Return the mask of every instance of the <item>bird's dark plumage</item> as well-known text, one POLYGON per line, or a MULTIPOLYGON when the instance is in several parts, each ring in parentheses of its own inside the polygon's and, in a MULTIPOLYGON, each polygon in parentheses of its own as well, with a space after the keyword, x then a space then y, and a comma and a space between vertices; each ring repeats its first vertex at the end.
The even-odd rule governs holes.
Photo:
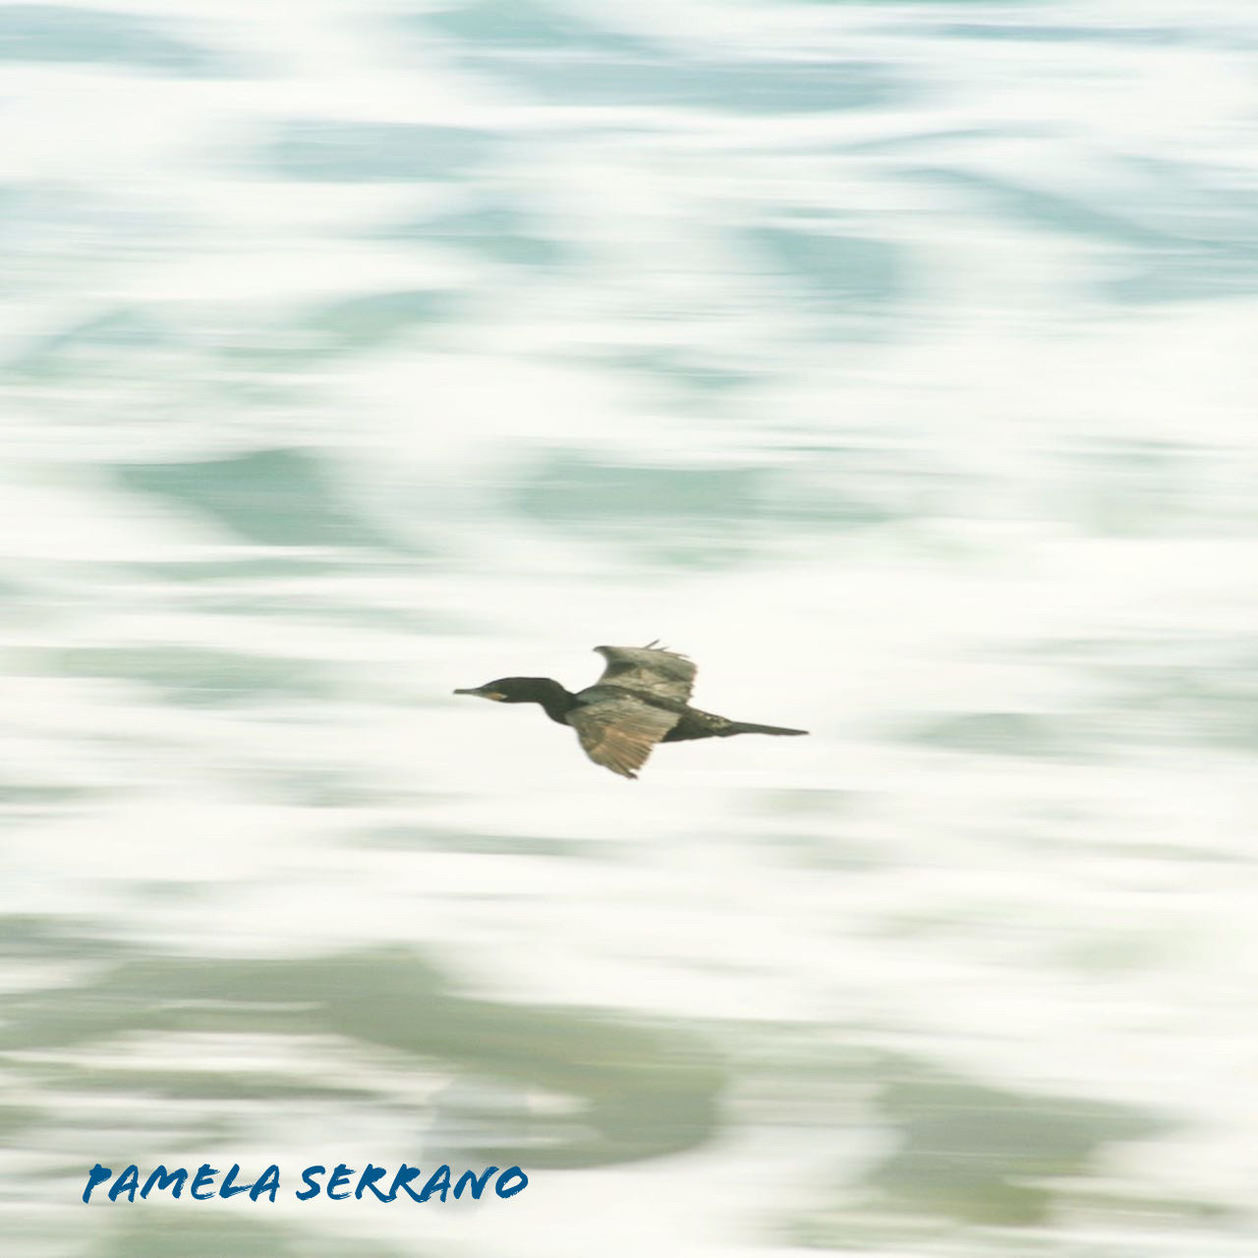
POLYGON ((595 647, 607 662, 598 682, 574 694, 551 678, 510 677, 498 679, 478 687, 454 691, 511 703, 539 703, 553 721, 573 726, 589 759, 622 776, 634 779, 657 743, 754 733, 777 735, 804 735, 808 731, 730 720, 689 706, 689 701, 697 668, 688 658, 652 643, 644 647, 595 647))

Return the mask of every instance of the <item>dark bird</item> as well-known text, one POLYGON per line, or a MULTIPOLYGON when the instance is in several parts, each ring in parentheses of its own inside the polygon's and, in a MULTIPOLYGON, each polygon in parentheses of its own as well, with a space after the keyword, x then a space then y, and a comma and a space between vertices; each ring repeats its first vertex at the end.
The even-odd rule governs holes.
POLYGON ((468 694, 506 703, 539 703, 552 721, 573 727, 588 758, 622 776, 634 778, 657 743, 754 733, 774 735, 804 735, 804 730, 736 721, 699 710, 688 704, 697 667, 685 656, 659 647, 653 642, 642 648, 601 646, 595 648, 608 662, 598 682, 574 694, 552 678, 511 677, 494 680, 478 687, 454 690, 454 694, 468 694))

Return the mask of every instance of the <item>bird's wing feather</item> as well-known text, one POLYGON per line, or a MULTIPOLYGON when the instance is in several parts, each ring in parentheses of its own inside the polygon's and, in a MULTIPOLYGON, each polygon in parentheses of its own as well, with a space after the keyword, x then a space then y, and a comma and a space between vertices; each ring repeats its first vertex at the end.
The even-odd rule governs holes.
POLYGON ((598 646, 594 649, 605 658, 607 664, 597 684, 611 684, 649 696, 663 698, 683 703, 689 701, 697 668, 685 655, 652 646, 645 647, 598 646))
POLYGON ((566 719, 576 730, 582 747, 591 760, 625 777, 634 778, 638 769, 645 763, 653 748, 679 720, 679 714, 655 707, 624 693, 618 695, 613 693, 605 697, 594 695, 567 714, 566 719))

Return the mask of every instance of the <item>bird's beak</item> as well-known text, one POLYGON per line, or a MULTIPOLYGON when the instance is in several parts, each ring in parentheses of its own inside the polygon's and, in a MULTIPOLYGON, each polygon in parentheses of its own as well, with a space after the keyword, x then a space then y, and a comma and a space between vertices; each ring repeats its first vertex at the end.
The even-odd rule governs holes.
POLYGON ((482 686, 475 688, 460 688, 453 691, 454 694, 465 694, 477 696, 496 701, 501 701, 504 697, 501 693, 484 689, 482 686))

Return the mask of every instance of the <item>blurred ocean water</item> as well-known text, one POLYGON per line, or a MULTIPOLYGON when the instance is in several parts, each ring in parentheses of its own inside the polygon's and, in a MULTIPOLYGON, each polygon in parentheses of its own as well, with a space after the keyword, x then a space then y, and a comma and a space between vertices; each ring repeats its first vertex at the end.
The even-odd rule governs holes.
POLYGON ((1258 18, 1249 0, 580 3, 143 0, 123 6, 0 6, 0 495, 4 702, 0 709, 0 1231, 6 1255, 181 1255, 800 1255, 816 1250, 922 1258, 1249 1258, 1258 1242, 1257 774, 1258 728, 1258 18), (658 638, 697 658, 701 707, 811 729, 813 738, 665 746, 632 784, 597 769, 536 710, 487 708, 449 693, 510 672, 592 681, 594 644, 658 638), (300 1167, 336 1163, 522 1164, 532 1183, 513 1200, 442 1207, 292 1201, 300 1167), (284 1169, 281 1202, 78 1204, 96 1162, 284 1169))

